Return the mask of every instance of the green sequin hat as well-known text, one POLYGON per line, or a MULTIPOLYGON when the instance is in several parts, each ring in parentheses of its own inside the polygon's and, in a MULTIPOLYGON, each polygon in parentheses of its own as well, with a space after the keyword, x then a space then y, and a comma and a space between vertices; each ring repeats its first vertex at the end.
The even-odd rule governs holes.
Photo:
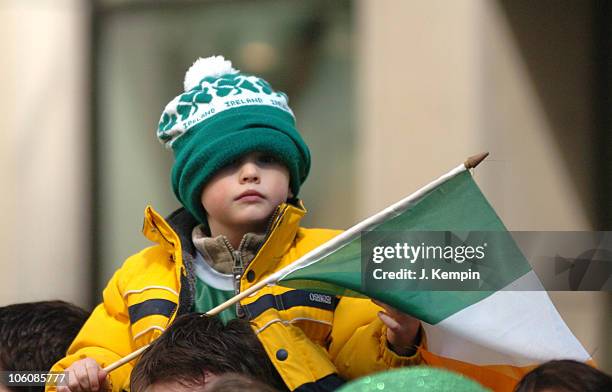
POLYGON ((297 196, 300 187, 307 177, 310 167, 310 151, 295 127, 295 118, 288 104, 288 98, 284 93, 276 91, 263 79, 256 76, 242 74, 221 56, 199 58, 185 74, 184 92, 172 100, 164 109, 158 126, 157 137, 167 147, 173 150, 175 157, 171 178, 174 193, 183 206, 202 223, 206 223, 206 215, 200 200, 203 187, 219 169, 246 153, 257 151, 273 154, 285 164, 290 174, 290 185, 293 195, 297 196))
POLYGON ((346 384, 337 391, 340 392, 389 392, 402 391, 427 392, 493 392, 478 383, 459 374, 445 370, 426 366, 418 366, 391 370, 360 378, 352 381, 346 384))

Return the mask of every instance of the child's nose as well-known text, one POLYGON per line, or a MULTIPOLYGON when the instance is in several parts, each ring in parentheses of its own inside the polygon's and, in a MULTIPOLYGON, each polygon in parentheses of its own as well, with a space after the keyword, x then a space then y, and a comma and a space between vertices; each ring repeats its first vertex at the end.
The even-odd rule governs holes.
POLYGON ((259 182, 260 178, 258 165, 253 162, 246 162, 241 166, 240 175, 240 181, 243 183, 255 182, 259 182))

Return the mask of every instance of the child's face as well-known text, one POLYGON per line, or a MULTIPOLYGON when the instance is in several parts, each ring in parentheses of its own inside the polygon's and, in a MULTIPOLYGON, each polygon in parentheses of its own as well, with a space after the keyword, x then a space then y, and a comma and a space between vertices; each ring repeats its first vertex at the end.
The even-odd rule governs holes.
POLYGON ((278 159, 268 153, 252 152, 241 157, 220 170, 216 173, 203 189, 201 197, 201 202, 207 214, 208 223, 212 230, 219 227, 231 230, 245 230, 259 232, 265 230, 269 218, 278 205, 286 201, 288 197, 293 197, 289 188, 290 178, 288 170, 278 159))

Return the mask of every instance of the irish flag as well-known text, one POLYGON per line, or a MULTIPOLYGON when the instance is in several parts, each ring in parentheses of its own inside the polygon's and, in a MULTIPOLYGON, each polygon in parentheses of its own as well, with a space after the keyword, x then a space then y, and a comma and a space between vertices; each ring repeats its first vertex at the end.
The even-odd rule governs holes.
POLYGON ((361 295, 374 298, 423 320, 429 347, 421 353, 428 364, 458 371, 497 391, 512 390, 517 381, 536 364, 553 359, 573 359, 586 362, 592 358, 565 324, 533 271, 512 240, 504 225, 475 183, 468 169, 475 165, 487 155, 467 161, 411 195, 360 223, 270 277, 268 281, 296 288, 346 295, 361 295), (503 257, 493 258, 497 264, 489 267, 487 278, 495 282, 496 290, 460 291, 418 291, 384 290, 368 291, 363 284, 362 257, 362 233, 372 230, 435 231, 472 231, 505 233, 508 240, 499 251, 503 257))

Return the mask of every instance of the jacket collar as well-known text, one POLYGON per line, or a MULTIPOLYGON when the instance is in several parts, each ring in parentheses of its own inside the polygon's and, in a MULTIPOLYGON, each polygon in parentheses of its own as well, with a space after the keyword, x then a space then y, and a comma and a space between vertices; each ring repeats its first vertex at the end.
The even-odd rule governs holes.
MULTIPOLYGON (((144 214, 143 233, 146 238, 158 244, 173 256, 173 260, 182 262, 183 257, 182 252, 186 252, 192 255, 196 254, 191 238, 192 229, 199 224, 188 211, 183 208, 178 209, 165 219, 150 206, 147 206, 144 214)), ((265 269, 272 268, 289 248, 293 242, 303 216, 307 212, 301 200, 296 200, 295 204, 284 203, 278 206, 270 223, 266 239, 257 254, 256 258, 262 258, 268 261, 265 269)))
POLYGON ((236 254, 240 254, 241 267, 248 265, 258 252, 265 239, 265 234, 248 232, 244 235, 238 248, 234 248, 223 234, 215 237, 209 236, 204 230, 203 225, 197 225, 192 232, 192 242, 207 263, 217 271, 226 274, 232 274, 235 267, 239 265, 236 264, 236 254))

